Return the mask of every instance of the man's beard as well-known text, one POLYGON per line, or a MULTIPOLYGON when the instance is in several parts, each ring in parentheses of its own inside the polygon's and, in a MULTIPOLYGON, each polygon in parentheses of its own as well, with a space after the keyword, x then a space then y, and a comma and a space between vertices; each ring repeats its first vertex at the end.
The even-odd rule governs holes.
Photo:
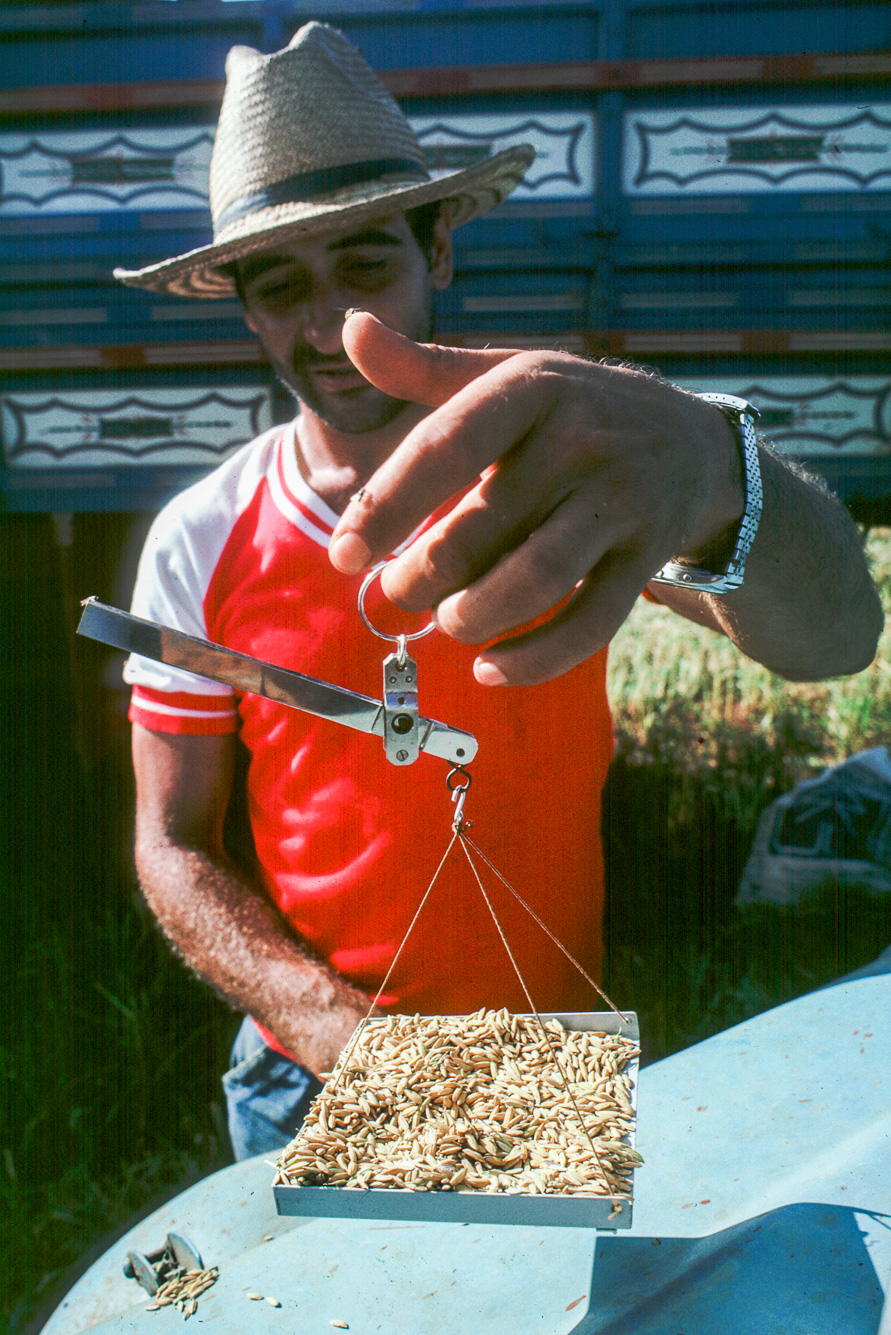
POLYGON ((361 434, 382 428, 396 419, 407 405, 407 401, 396 399, 371 386, 339 393, 336 398, 322 396, 311 379, 311 370, 340 360, 319 355, 309 348, 310 357, 304 358, 295 354, 295 363, 290 370, 276 360, 273 364, 280 382, 299 403, 327 425, 344 434, 361 434))
MULTIPOLYGON (((308 343, 297 343, 293 349, 290 368, 276 358, 270 358, 280 382, 303 406, 327 425, 346 434, 364 434, 387 426, 403 412, 409 401, 394 398, 377 389, 368 382, 358 388, 325 395, 319 388, 313 377, 313 371, 343 363, 344 353, 330 355, 320 353, 308 343)), ((426 309, 419 313, 411 328, 400 331, 418 343, 432 341, 434 325, 433 293, 429 290, 426 300, 426 309)))

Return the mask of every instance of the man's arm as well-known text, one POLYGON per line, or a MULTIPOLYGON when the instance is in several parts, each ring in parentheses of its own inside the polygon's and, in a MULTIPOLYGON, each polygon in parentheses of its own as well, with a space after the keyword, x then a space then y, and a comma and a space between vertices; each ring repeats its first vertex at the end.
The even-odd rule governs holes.
MULTIPOLYGON (((544 624, 485 649, 474 664, 475 676, 485 684, 533 684, 566 671, 608 643, 653 575, 670 559, 696 563, 731 546, 745 505, 741 461, 730 425, 714 406, 637 369, 587 362, 564 354, 439 348, 414 344, 360 311, 344 323, 344 348, 364 375, 385 392, 434 407, 349 504, 333 534, 330 552, 335 567, 354 574, 393 551, 425 517, 467 486, 463 498, 387 568, 382 580, 385 593, 408 611, 434 607, 439 627, 463 643, 486 644, 550 612, 544 624)), ((809 680, 859 671, 873 659, 883 616, 855 528, 841 505, 763 450, 764 509, 742 588, 720 598, 655 585, 658 598, 688 618, 726 632, 749 656, 791 679, 809 680)))
MULTIPOLYGON (((655 582, 650 589, 659 601, 692 621, 727 634, 744 654, 789 680, 817 680, 858 671, 871 663, 883 623, 882 608, 867 569, 860 535, 843 505, 816 480, 811 480, 768 449, 758 447, 765 506, 758 534, 747 561, 744 585, 721 598, 655 582)), ((691 563, 718 570, 726 564, 738 524, 728 534, 729 542, 716 544, 708 554, 692 556, 691 563)))
POLYGON ((355 1027, 367 1015, 371 1000, 301 948, 259 887, 247 880, 232 863, 223 847, 223 826, 232 784, 235 749, 233 736, 171 736, 133 725, 133 755, 137 786, 136 865, 145 898, 166 936, 191 968, 235 1007, 252 1015, 270 1030, 295 1059, 317 1075, 330 1070, 355 1027))

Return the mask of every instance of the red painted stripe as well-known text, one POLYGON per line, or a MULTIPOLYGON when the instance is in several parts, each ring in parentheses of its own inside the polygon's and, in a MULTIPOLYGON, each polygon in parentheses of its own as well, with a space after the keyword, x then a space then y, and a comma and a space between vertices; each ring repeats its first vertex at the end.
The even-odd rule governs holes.
POLYGON ((228 341, 213 341, 205 343, 147 345, 144 350, 146 365, 161 365, 190 364, 196 361, 211 364, 236 362, 246 364, 261 364, 267 360, 258 340, 228 341))
MULTIPOLYGON (((814 82, 879 78, 891 74, 891 52, 864 52, 704 58, 674 60, 598 61, 420 68, 380 71, 381 80, 396 97, 471 96, 478 94, 571 90, 599 91, 650 87, 814 82)), ((197 80, 49 86, 0 90, 0 115, 57 114, 74 111, 125 110, 154 107, 218 107, 224 87, 220 80, 197 80)))
POLYGON ((400 70, 381 72, 381 79, 395 96, 464 95, 483 93, 570 90, 603 90, 678 85, 809 82, 847 78, 871 78, 891 73, 891 52, 871 52, 851 54, 797 55, 701 58, 673 60, 599 61, 400 70))
POLYGON ((146 348, 142 345, 111 345, 99 349, 103 364, 118 369, 125 369, 140 368, 146 366, 146 348))
MULTIPOLYGON (((787 330, 612 330, 608 332, 571 330, 552 335, 519 335, 501 330, 469 333, 441 332, 438 339, 443 345, 461 347, 496 347, 537 349, 554 346, 589 355, 620 355, 631 350, 710 352, 720 350, 760 353, 813 350, 883 351, 891 349, 891 331, 787 330)), ((0 351, 0 370, 27 372, 49 369, 122 369, 169 365, 233 365, 262 363, 264 359, 253 345, 221 342, 213 344, 129 345, 102 348, 69 346, 56 348, 10 349, 0 351)))
MULTIPOLYGON (((827 330, 800 331, 778 330, 613 330, 607 331, 572 331, 548 337, 546 345, 589 356, 623 356, 641 358, 649 354, 678 352, 704 355, 727 352, 758 356, 792 352, 849 350, 867 352, 891 350, 891 331, 849 331, 827 330)), ((470 335, 440 334, 439 341, 446 345, 465 347, 495 346, 540 349, 545 341, 541 338, 507 335, 495 331, 470 335)))
POLYGON ((266 360, 259 343, 246 341, 221 341, 205 343, 186 343, 151 345, 67 346, 35 348, 16 348, 0 350, 0 370, 24 371, 50 369, 126 369, 150 366, 210 364, 260 364, 266 360))
POLYGON ((63 113, 73 111, 117 110, 151 107, 219 106, 225 85, 222 80, 199 80, 137 82, 125 84, 81 84, 12 89, 0 91, 0 113, 13 114, 36 112, 63 113))

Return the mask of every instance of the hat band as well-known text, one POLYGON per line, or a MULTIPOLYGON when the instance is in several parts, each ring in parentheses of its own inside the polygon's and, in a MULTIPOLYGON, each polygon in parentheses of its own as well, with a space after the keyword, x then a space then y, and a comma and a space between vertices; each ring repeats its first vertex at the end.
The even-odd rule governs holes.
POLYGON ((267 187, 263 190, 236 200, 226 207, 216 222, 216 232, 249 215, 267 208, 287 203, 303 202, 343 187, 380 178, 386 174, 412 172, 427 177, 417 162, 409 159, 386 158, 376 160, 336 166, 294 175, 267 187))

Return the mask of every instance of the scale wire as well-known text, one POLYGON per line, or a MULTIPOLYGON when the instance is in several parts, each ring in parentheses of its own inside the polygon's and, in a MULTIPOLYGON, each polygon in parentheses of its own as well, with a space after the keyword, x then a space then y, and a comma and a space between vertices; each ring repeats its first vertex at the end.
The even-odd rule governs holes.
MULTIPOLYGON (((364 1028, 378 1004, 380 998, 384 993, 395 966, 433 889, 459 835, 456 829, 411 920, 402 941, 393 958, 385 976, 372 1000, 368 1011, 355 1030, 340 1060, 339 1069, 341 1075, 346 1073, 349 1058, 364 1028)), ((335 1078, 331 1081, 332 1087, 337 1083, 335 1078)))
POLYGON ((607 995, 559 940, 534 910, 508 881, 479 847, 473 841, 462 835, 462 843, 470 846, 517 900, 592 988, 613 1011, 623 1023, 627 1023, 627 1018, 615 1005, 607 995))
MULTIPOLYGON (((588 1128, 579 1108, 565 1072, 557 1054, 552 1035, 543 1022, 533 1002, 527 986, 481 878, 468 850, 469 842, 462 833, 458 833, 461 845, 484 900, 492 917, 499 935, 513 966, 531 1011, 540 1027, 555 1067, 559 1073, 568 1097, 606 1185, 609 1186, 604 1167, 588 1128)), ((483 859, 490 865, 487 859, 483 859)))

